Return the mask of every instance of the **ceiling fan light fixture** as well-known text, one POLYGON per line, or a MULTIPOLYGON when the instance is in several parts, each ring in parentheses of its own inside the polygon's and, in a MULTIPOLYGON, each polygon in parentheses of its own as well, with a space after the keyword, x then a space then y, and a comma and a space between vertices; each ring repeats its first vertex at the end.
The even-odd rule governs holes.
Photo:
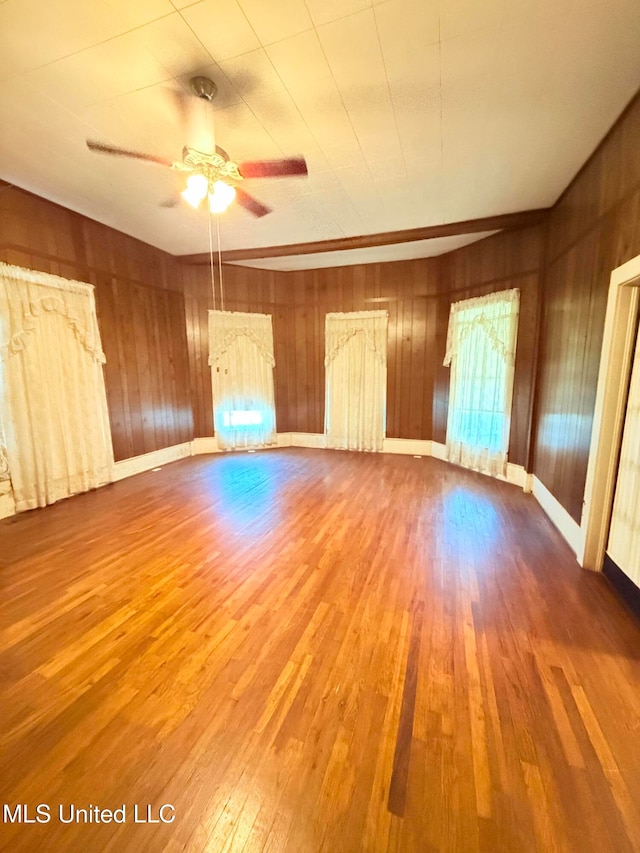
POLYGON ((199 205, 202 200, 202 197, 189 188, 187 188, 181 192, 181 195, 188 204, 190 204, 193 208, 197 209, 199 205))
POLYGON ((205 175, 197 173, 189 176, 187 180, 187 188, 180 194, 192 207, 197 208, 202 200, 206 197, 209 189, 209 183, 205 175))
POLYGON ((213 191, 209 193, 209 205, 211 213, 221 213, 225 211, 233 201, 236 195, 236 191, 234 187, 227 184, 222 181, 215 181, 213 185, 213 191))
POLYGON ((196 173, 189 176, 187 180, 187 187, 192 193, 196 198, 196 196, 201 200, 205 198, 209 190, 209 182, 206 176, 202 174, 196 173))
POLYGON ((196 197, 192 191, 187 188, 183 191, 181 193, 182 198, 191 206, 195 209, 197 209, 201 201, 200 197, 196 197))

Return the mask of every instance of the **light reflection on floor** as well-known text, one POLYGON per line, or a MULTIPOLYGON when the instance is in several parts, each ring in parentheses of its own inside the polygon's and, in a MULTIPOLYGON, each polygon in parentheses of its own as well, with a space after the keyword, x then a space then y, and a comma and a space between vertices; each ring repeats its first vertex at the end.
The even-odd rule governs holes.
POLYGON ((501 536, 500 521, 493 502, 489 497, 464 486, 456 486, 442 495, 441 514, 443 529, 447 542, 454 543, 463 532, 467 537, 471 531, 474 535, 472 540, 474 550, 479 557, 482 552, 495 548, 501 536))
POLYGON ((280 520, 279 501, 276 496, 279 486, 278 476, 268 458, 268 453, 228 454, 217 458, 215 466, 212 466, 209 482, 209 492, 213 500, 212 508, 215 512, 216 520, 243 536, 250 535, 262 535, 275 527, 274 522, 280 520), (268 527, 260 520, 269 514, 268 527))

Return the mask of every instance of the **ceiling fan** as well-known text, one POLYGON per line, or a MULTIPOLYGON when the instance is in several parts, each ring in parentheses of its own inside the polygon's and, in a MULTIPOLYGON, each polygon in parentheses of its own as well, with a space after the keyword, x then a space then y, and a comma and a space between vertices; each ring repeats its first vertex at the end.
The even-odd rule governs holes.
MULTIPOLYGON (((202 200, 208 197, 211 213, 221 213, 235 200, 253 215, 261 217, 269 213, 270 209, 245 191, 240 185, 243 180, 253 178, 304 176, 308 174, 305 160, 301 157, 267 160, 234 162, 223 148, 216 145, 214 153, 205 153, 186 146, 182 149, 182 160, 174 161, 161 157, 114 146, 88 139, 86 143, 91 151, 136 159, 168 167, 188 174, 186 189, 180 194, 188 203, 197 208, 202 200)), ((190 80, 191 91, 198 98, 211 102, 215 96, 217 88, 214 82, 204 77, 195 77, 190 80)))

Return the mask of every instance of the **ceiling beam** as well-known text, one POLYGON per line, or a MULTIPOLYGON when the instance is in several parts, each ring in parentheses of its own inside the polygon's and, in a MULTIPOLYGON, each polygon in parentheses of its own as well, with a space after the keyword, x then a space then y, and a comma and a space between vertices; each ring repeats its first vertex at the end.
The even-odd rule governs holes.
MULTIPOLYGON (((304 243, 247 249, 222 251, 222 262, 258 259, 376 247, 479 232, 522 228, 540 223, 547 213, 547 208, 514 213, 412 229, 304 243)), ((186 264, 210 264, 209 253, 194 254, 178 256, 180 261, 186 264)))

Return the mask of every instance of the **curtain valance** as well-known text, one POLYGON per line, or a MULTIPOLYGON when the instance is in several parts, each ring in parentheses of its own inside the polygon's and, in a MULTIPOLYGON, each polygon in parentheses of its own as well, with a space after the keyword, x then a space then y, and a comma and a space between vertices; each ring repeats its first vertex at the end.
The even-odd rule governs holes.
POLYGON ((457 351, 469 335, 480 329, 484 332, 487 341, 494 350, 512 366, 515 361, 515 335, 514 331, 517 327, 520 290, 515 288, 457 302, 451 305, 447 337, 446 353, 443 364, 448 367, 457 351))
POLYGON ((339 352, 353 336, 362 333, 368 348, 382 365, 386 365, 387 339, 387 325, 388 311, 370 311, 345 313, 337 312, 327 314, 325 318, 325 367, 329 366, 339 352))
POLYGON ((254 313, 217 311, 210 310, 209 314, 210 334, 210 344, 209 365, 213 366, 226 353, 237 338, 243 336, 253 343, 266 363, 273 367, 275 363, 273 351, 273 339, 271 315, 254 313))
POLYGON ((82 347, 99 363, 105 363, 105 357, 100 344, 100 337, 94 308, 93 286, 44 273, 0 263, 0 315, 2 323, 0 327, 0 358, 4 361, 25 349, 40 317, 47 313, 54 313, 64 318, 82 347))

